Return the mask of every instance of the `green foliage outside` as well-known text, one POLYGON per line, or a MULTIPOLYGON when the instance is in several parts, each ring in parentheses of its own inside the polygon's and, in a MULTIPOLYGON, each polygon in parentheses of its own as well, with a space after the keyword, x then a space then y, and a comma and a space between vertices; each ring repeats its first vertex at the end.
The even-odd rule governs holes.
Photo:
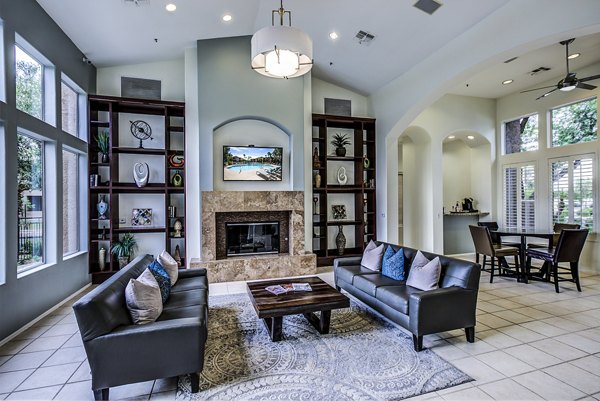
POLYGON ((26 55, 21 51, 17 49, 16 74, 16 105, 18 109, 42 120, 42 66, 26 55))
POLYGON ((592 141, 597 139, 597 98, 591 99, 569 105, 552 110, 552 146, 557 147, 572 144, 592 141))

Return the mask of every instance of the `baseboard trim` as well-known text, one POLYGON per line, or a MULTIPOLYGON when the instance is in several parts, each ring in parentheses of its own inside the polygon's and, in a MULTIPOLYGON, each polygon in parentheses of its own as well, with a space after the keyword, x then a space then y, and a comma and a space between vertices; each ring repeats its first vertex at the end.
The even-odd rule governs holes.
POLYGON ((75 297, 92 285, 93 284, 89 283, 83 287, 67 297, 45 312, 33 320, 23 326, 19 329, 13 333, 9 335, 0 341, 0 347, 1 347, 31 327, 44 318, 49 315, 54 311, 61 307, 61 305, 75 297))

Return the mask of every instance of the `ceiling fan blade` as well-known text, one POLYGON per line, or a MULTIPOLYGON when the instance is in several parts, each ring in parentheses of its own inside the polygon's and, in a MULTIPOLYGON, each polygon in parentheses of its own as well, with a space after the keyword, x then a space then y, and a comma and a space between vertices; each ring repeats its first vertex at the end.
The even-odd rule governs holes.
POLYGON ((579 82, 584 82, 593 80, 600 79, 600 74, 598 75, 596 75, 583 78, 579 79, 579 82))
POLYGON ((558 89, 556 86, 555 88, 551 90, 536 98, 535 100, 538 100, 547 96, 558 89))
POLYGON ((521 93, 525 93, 533 91, 542 90, 542 89, 555 88, 556 86, 557 85, 553 85, 549 86, 543 87, 527 90, 519 92, 521 93))
POLYGON ((596 86, 587 84, 580 82, 579 81, 576 87, 578 87, 576 88, 591 90, 596 89, 596 86))

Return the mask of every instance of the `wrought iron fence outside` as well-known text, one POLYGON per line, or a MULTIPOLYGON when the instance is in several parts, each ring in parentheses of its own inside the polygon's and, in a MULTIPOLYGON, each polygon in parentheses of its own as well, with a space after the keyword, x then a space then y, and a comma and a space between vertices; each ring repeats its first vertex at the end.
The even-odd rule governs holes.
POLYGON ((26 218, 18 217, 18 265, 28 264, 33 262, 42 261, 43 251, 43 223, 41 217, 33 218, 26 218))

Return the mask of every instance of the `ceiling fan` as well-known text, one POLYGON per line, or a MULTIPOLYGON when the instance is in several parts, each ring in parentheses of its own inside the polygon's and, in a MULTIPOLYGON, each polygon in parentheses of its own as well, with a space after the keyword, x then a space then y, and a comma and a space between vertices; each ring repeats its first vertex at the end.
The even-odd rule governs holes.
POLYGON ((566 47, 566 63, 567 75, 555 85, 532 89, 519 92, 524 93, 544 89, 553 88, 535 99, 538 100, 549 95, 556 90, 566 91, 570 91, 576 88, 591 90, 595 89, 596 86, 587 84, 584 82, 599 79, 600 79, 600 74, 579 79, 576 77, 576 73, 569 71, 569 45, 576 39, 573 38, 559 42, 566 47))

